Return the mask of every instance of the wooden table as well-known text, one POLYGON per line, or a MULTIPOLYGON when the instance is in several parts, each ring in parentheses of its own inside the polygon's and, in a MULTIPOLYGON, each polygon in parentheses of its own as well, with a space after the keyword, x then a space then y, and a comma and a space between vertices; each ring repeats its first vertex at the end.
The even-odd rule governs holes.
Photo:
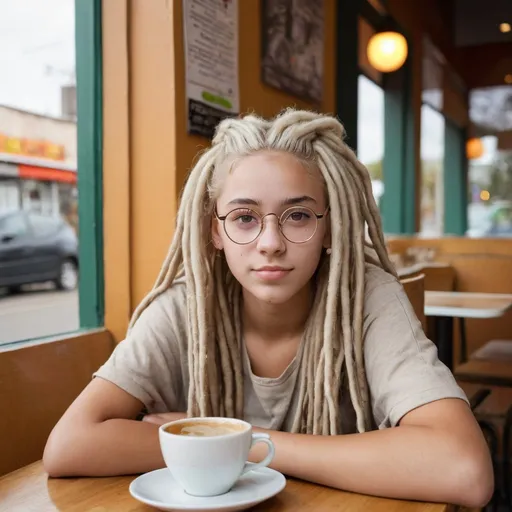
POLYGON ((425 315, 435 317, 436 339, 440 359, 453 371, 453 318, 476 318, 481 319, 496 318, 505 314, 512 306, 512 294, 477 293, 463 292, 447 292, 425 291, 425 315))
MULTIPOLYGON (((139 502, 130 496, 128 486, 135 477, 49 479, 40 461, 0 478, 0 511, 12 512, 150 512, 157 510, 139 502)), ((455 512, 456 508, 450 505, 391 500, 349 493, 295 480, 288 480, 287 486, 279 495, 251 509, 255 512, 307 511, 366 512, 455 512)))

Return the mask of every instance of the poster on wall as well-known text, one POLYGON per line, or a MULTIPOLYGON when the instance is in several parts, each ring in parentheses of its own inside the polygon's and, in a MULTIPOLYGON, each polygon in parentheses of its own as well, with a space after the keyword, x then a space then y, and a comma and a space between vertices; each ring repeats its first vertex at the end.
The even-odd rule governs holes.
POLYGON ((186 93, 188 132, 212 138, 217 125, 223 118, 238 115, 239 111, 238 46, 238 0, 183 0, 186 78, 186 93))
POLYGON ((325 15, 324 0, 262 0, 262 62, 261 67, 262 81, 266 84, 302 99, 318 104, 322 101, 324 70, 324 19, 325 15))

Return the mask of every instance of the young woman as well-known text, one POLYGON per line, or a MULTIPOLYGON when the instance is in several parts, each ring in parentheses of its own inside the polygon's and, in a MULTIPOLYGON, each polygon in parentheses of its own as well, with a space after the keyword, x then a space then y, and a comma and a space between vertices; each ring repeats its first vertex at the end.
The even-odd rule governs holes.
MULTIPOLYGON (((486 504, 493 490, 493 475, 488 448, 463 394, 448 369, 438 360, 435 346, 426 338, 388 258, 368 172, 345 143, 343 127, 335 118, 303 111, 288 110, 269 122, 254 116, 222 121, 210 149, 201 156, 191 173, 183 192, 174 239, 154 288, 136 309, 126 338, 54 428, 45 450, 44 465, 51 476, 124 474, 144 472, 164 466, 159 447, 157 425, 188 415, 242 417, 258 429, 270 431, 277 450, 272 466, 287 475, 351 491, 391 497, 448 502, 474 506, 486 504), (148 412, 143 421, 136 420, 143 408, 148 412)), ((250 455, 255 461, 263 455, 256 447, 250 455)))

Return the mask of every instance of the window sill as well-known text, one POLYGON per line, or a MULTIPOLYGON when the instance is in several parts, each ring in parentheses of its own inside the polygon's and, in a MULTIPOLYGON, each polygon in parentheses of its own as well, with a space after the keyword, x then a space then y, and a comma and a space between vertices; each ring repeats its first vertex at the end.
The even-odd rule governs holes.
POLYGON ((91 336, 98 335, 102 333, 109 333, 105 328, 97 328, 95 329, 81 329, 53 335, 8 342, 0 344, 0 354, 4 352, 28 348, 44 344, 76 339, 85 336, 91 336))

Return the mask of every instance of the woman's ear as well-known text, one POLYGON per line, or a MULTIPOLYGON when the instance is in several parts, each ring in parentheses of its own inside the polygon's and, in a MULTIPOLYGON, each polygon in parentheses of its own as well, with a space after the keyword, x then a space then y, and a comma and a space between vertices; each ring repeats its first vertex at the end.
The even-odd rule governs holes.
POLYGON ((221 227, 220 226, 220 222, 215 218, 213 218, 212 221, 211 230, 212 240, 214 247, 218 250, 222 250, 223 248, 223 241, 220 232, 221 227))

